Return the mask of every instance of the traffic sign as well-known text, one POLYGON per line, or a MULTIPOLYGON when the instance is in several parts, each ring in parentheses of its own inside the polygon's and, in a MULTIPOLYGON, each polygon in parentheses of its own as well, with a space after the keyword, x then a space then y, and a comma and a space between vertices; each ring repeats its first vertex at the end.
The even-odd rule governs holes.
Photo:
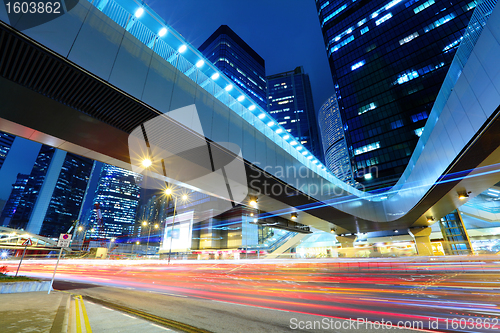
POLYGON ((59 241, 58 239, 57 247, 68 247, 70 246, 71 238, 72 235, 70 234, 60 234, 59 241))
POLYGON ((25 246, 31 246, 33 244, 30 238, 29 238, 23 242, 22 245, 25 246))

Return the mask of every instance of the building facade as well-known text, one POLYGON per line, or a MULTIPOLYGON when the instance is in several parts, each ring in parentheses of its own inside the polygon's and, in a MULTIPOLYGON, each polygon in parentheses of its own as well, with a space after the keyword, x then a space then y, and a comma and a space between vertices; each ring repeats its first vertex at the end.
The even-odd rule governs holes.
POLYGON ((317 0, 316 4, 341 114, 346 132, 346 140, 356 181, 377 187, 391 186, 400 177, 407 165, 423 129, 472 13, 476 1, 461 1, 453 2, 437 0, 402 0, 348 1, 317 0))
POLYGON ((133 235, 134 231, 139 203, 141 186, 139 184, 143 177, 131 171, 110 165, 105 164, 99 169, 93 171, 99 174, 99 181, 93 199, 93 205, 91 211, 80 214, 90 219, 87 223, 88 229, 87 238, 105 238, 110 239, 116 237, 133 235))
POLYGON ((293 70, 273 75, 267 77, 268 83, 268 110, 271 116, 291 134, 297 141, 297 142, 305 147, 321 161, 323 161, 323 150, 319 140, 317 120, 314 107, 310 82, 308 74, 304 73, 303 67, 298 67, 293 70))
POLYGON ((26 230, 33 233, 49 237, 58 237, 60 233, 66 233, 77 219, 86 189, 93 162, 92 160, 73 154, 64 152, 53 147, 42 145, 32 170, 29 176, 19 174, 6 206, 1 216, 9 223, 9 227, 26 230))
POLYGON ((0 168, 1 168, 13 143, 15 136, 12 135, 7 133, 1 132, 0 133, 0 168))
POLYGON ((343 125, 338 105, 336 95, 334 94, 322 105, 319 111, 318 116, 320 133, 322 141, 326 165, 333 174, 339 179, 349 184, 353 184, 353 178, 348 149, 345 138, 343 125))
POLYGON ((255 102, 265 110, 267 109, 266 97, 265 60, 244 41, 231 29, 226 25, 221 25, 199 48, 200 52, 246 93, 253 98, 255 102))

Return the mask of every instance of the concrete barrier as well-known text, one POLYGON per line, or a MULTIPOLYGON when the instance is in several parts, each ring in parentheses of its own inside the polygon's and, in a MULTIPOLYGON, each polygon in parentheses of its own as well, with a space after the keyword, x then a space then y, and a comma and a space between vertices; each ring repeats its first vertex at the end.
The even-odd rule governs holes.
POLYGON ((0 283, 0 294, 16 293, 25 292, 48 291, 50 286, 50 281, 25 281, 23 282, 14 282, 0 283))

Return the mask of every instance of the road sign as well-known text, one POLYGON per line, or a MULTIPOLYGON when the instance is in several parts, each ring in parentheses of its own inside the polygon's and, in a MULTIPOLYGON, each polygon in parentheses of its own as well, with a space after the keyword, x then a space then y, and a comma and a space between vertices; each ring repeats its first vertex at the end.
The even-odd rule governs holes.
POLYGON ((25 246, 31 246, 33 244, 30 238, 29 238, 23 242, 22 245, 25 246))
POLYGON ((58 239, 57 247, 68 247, 70 246, 71 238, 72 235, 70 234, 60 234, 59 241, 58 239))

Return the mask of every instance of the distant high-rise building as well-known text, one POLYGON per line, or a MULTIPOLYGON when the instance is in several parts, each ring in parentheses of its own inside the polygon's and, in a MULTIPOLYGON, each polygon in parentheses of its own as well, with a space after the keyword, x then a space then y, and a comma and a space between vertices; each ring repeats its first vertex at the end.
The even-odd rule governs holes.
POLYGON ((15 136, 12 135, 7 133, 1 132, 0 133, 0 168, 1 168, 13 143, 15 136))
POLYGON ((267 109, 266 94, 265 63, 264 59, 260 56, 244 41, 231 29, 226 25, 222 25, 197 49, 222 72, 236 84, 256 102, 260 106, 265 110, 267 109))
POLYGON ((347 183, 352 184, 353 182, 353 177, 350 163, 349 154, 344 134, 344 130, 335 94, 334 93, 321 107, 318 113, 320 133, 322 140, 326 166, 330 169, 337 178, 347 183))
POLYGON ((89 159, 73 154, 68 153, 61 168, 45 217, 40 233, 44 235, 52 235, 56 236, 62 233, 66 233, 70 227, 74 224, 78 217, 92 169, 93 161, 89 159))
POLYGON ((20 202, 23 196, 29 177, 29 175, 22 174, 18 174, 16 181, 12 186, 12 190, 8 199, 3 209, 2 213, 0 217, 0 225, 8 225, 10 221, 16 212, 20 202))
POLYGON ((29 176, 19 175, 9 199, 10 210, 4 209, 3 215, 8 213, 10 220, 9 226, 50 237, 58 237, 60 233, 66 233, 78 216, 92 166, 93 160, 59 150, 53 147, 42 145, 32 170, 29 176))
POLYGON ((140 185, 137 183, 142 180, 142 176, 130 171, 115 166, 104 164, 100 170, 96 170, 93 172, 100 172, 99 180, 93 200, 94 205, 99 205, 100 213, 102 217, 102 221, 98 220, 98 211, 93 207, 93 211, 90 215, 90 225, 94 228, 95 232, 91 237, 106 238, 111 238, 126 235, 133 235, 140 195, 140 185))
POLYGON ((268 83, 268 108, 270 115, 294 137, 296 138, 297 142, 305 147, 321 161, 323 161, 323 151, 319 140, 317 119, 315 113, 310 82, 308 74, 305 74, 302 66, 296 68, 292 71, 272 75, 267 77, 268 83))
POLYGON ((415 148, 472 13, 477 1, 410 0, 406 1, 390 0, 357 1, 337 0, 317 0, 316 4, 343 123, 352 166, 357 181, 377 186, 393 185, 403 173, 415 148))

